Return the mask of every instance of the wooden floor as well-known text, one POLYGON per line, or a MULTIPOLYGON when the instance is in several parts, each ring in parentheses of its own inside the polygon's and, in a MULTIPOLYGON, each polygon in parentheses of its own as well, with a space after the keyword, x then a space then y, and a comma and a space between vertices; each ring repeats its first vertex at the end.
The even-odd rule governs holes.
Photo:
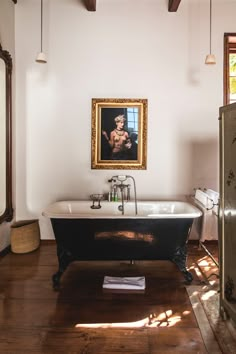
MULTIPOLYGON (((26 254, 16 254, 10 253, 0 259, 0 353, 22 354, 31 353, 55 353, 105 354, 116 353, 139 354, 170 353, 207 353, 198 324, 187 293, 184 278, 175 265, 168 261, 136 262, 132 265, 128 262, 75 262, 70 265, 62 277, 61 291, 55 292, 52 288, 51 276, 57 269, 56 246, 54 242, 42 241, 39 250, 26 254), (122 276, 135 276, 142 275, 146 277, 146 289, 144 293, 114 293, 102 290, 103 275, 122 276)), ((203 259, 206 255, 205 251, 199 250, 196 244, 189 244, 188 263, 189 268, 194 277, 193 284, 199 285, 212 270, 208 264, 200 269, 197 265, 198 260, 203 259)), ((212 252, 217 258, 218 254, 217 245, 212 245, 212 252)))

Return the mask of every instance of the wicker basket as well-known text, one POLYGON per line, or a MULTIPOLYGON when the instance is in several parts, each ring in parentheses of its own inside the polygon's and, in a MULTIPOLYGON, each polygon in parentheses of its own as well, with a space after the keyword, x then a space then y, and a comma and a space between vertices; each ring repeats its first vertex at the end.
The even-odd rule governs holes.
POLYGON ((40 233, 39 224, 38 220, 21 220, 23 221, 15 222, 11 227, 11 251, 14 253, 27 253, 35 250, 39 247, 40 241, 40 233))

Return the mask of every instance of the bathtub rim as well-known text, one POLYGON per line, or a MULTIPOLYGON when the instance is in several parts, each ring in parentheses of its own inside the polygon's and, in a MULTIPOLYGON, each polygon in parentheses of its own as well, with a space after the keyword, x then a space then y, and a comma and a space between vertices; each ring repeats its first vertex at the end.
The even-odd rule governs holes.
MULTIPOLYGON (((189 207, 193 211, 184 213, 165 213, 144 215, 140 214, 134 215, 126 214, 128 215, 116 214, 97 214, 95 213, 101 209, 89 209, 90 213, 81 213, 83 212, 71 213, 67 212, 58 210, 55 213, 52 209, 59 206, 61 204, 78 203, 88 205, 89 207, 92 205, 90 200, 83 200, 75 199, 77 200, 68 199, 66 200, 62 200, 56 201, 50 204, 42 211, 42 215, 50 219, 193 219, 201 217, 203 213, 200 209, 189 201, 177 200, 138 200, 138 210, 140 204, 149 203, 147 204, 159 203, 168 204, 173 203, 184 204, 189 207)), ((111 202, 104 200, 106 201, 102 201, 101 205, 105 203, 107 204, 111 204, 118 207, 121 203, 120 201, 116 202, 111 202)), ((134 205, 134 200, 127 203, 134 205)))

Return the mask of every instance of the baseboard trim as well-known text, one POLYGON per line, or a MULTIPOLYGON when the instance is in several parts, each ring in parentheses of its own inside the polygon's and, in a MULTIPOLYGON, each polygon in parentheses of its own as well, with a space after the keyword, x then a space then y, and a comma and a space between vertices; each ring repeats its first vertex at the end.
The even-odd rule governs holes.
POLYGON ((56 242, 56 240, 54 239, 42 239, 41 238, 40 243, 47 244, 55 244, 56 242))
MULTIPOLYGON (((218 244, 218 240, 204 240, 206 241, 202 242, 203 244, 208 245, 216 245, 218 244)), ((192 240, 192 239, 190 240, 189 238, 188 243, 193 244, 199 244, 199 240, 192 240)))

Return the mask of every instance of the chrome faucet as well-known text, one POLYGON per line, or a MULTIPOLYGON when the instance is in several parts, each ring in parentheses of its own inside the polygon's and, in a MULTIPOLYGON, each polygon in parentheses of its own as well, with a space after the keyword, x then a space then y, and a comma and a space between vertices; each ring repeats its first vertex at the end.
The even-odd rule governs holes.
POLYGON ((130 193, 131 186, 132 185, 123 183, 128 179, 132 179, 133 183, 134 190, 135 210, 135 215, 137 215, 137 200, 136 185, 135 180, 132 176, 126 175, 115 175, 117 176, 112 176, 112 178, 107 181, 112 183, 112 187, 116 189, 119 189, 121 193, 121 197, 122 205, 121 205, 118 207, 121 212, 122 210, 122 215, 124 215, 124 208, 125 192, 126 190, 126 201, 130 201, 131 198, 130 193), (116 182, 118 181, 119 183, 116 182))

